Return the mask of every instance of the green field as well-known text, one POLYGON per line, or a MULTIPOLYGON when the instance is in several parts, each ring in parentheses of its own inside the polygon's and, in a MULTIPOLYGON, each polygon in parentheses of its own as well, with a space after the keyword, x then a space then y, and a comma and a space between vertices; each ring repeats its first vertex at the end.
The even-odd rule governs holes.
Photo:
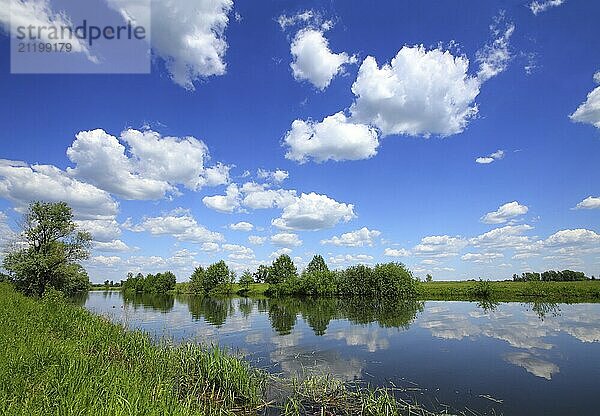
POLYGON ((420 283, 419 288, 419 298, 423 300, 475 300, 483 298, 492 298, 493 300, 504 301, 547 300, 561 302, 600 302, 600 281, 596 280, 561 282, 544 282, 540 281, 526 282, 500 281, 490 281, 488 286, 490 291, 487 297, 477 292, 483 283, 472 281, 445 281, 420 283))

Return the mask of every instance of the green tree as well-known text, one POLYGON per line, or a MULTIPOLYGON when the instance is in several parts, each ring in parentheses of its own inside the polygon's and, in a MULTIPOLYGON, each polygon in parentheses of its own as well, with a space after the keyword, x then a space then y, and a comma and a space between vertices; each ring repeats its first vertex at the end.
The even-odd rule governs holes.
POLYGON ((154 288, 154 292, 163 294, 171 290, 175 289, 176 281, 176 276, 172 272, 168 271, 166 272, 157 274, 155 277, 154 288))
POLYGON ((297 269, 292 260, 287 254, 282 254, 275 260, 273 262, 268 274, 267 283, 276 285, 294 280, 298 276, 297 269))
POLYGON ((252 284, 254 281, 252 274, 247 270, 246 271, 245 270, 240 278, 239 282, 242 289, 246 291, 249 290, 250 284, 252 284))
POLYGON ((428 273, 426 276, 426 282, 432 282, 433 280, 433 279, 432 275, 428 273))
POLYGON ((195 294, 200 294, 204 293, 204 289, 205 271, 201 266, 195 267, 195 269, 190 278, 190 283, 189 287, 191 292, 195 294))
POLYGON ((259 265, 257 270, 254 274, 254 278, 257 283, 264 283, 267 281, 269 273, 269 267, 263 264, 259 265))
POLYGON ((232 289, 230 287, 235 277, 234 273, 229 269, 225 262, 222 260, 218 262, 210 265, 205 271, 204 286, 204 291, 209 292, 215 290, 228 292, 232 289))
POLYGON ((326 265, 325 261, 321 255, 315 255, 310 262, 307 267, 306 270, 307 273, 320 272, 328 272, 329 270, 327 265, 326 265))
POLYGON ((92 237, 88 232, 78 230, 77 226, 73 220, 72 209, 64 202, 51 203, 41 202, 35 202, 30 205, 23 219, 22 234, 25 239, 25 245, 16 245, 9 250, 3 261, 3 266, 9 274, 17 289, 27 294, 41 296, 48 287, 52 287, 58 290, 64 290, 70 286, 69 280, 73 278, 82 278, 81 274, 74 273, 74 266, 78 261, 86 259, 89 255, 92 237))

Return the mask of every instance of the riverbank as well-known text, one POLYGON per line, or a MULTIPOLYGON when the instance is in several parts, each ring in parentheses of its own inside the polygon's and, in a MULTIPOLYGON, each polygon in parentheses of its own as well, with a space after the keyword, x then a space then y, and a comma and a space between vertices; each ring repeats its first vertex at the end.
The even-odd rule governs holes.
POLYGON ((490 300, 507 302, 530 301, 576 302, 600 302, 600 280, 588 280, 586 281, 560 282, 546 282, 540 281, 524 282, 502 281, 451 281, 425 282, 420 284, 418 290, 418 299, 423 300, 490 300))
POLYGON ((69 414, 109 415, 119 414, 168 415, 256 414, 269 410, 269 414, 366 414, 373 415, 430 414, 416 406, 396 400, 386 389, 373 390, 352 386, 327 377, 309 377, 301 381, 281 379, 254 368, 246 361, 218 348, 207 348, 194 344, 153 343, 144 332, 128 330, 67 301, 56 291, 39 300, 24 297, 7 284, 0 284, 0 347, 4 353, 0 356, 0 414, 22 415, 69 414))
MULTIPOLYGON (((455 300, 468 301, 489 299, 506 302, 533 301, 572 302, 600 302, 600 280, 589 280, 585 281, 561 282, 544 282, 540 281, 528 282, 498 281, 449 281, 421 282, 417 287, 417 300, 455 300)), ((252 283, 247 290, 242 288, 239 284, 232 284, 230 294, 254 297, 268 297, 269 284, 261 283, 252 283)), ((178 283, 173 293, 178 294, 189 294, 187 283, 178 283)))

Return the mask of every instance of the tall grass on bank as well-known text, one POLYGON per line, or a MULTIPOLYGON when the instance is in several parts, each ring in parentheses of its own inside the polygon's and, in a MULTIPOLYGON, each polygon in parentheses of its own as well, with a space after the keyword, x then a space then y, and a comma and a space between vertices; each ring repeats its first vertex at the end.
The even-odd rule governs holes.
POLYGON ((126 330, 65 301, 58 292, 51 292, 39 301, 16 294, 8 284, 0 284, 0 410, 0 414, 14 415, 197 415, 230 413, 235 411, 256 409, 262 405, 267 377, 265 373, 250 367, 248 363, 218 348, 204 349, 196 345, 153 345, 148 336, 140 332, 126 330))
POLYGON ((244 360, 216 347, 207 348, 194 344, 152 343, 147 334, 139 331, 130 331, 67 301, 59 292, 49 290, 42 300, 29 298, 15 292, 9 284, 0 282, 0 415, 95 415, 191 415, 272 414, 295 415, 431 415, 426 410, 397 398, 392 390, 383 388, 375 389, 351 385, 327 376, 312 376, 301 380, 277 377, 252 367, 244 360))

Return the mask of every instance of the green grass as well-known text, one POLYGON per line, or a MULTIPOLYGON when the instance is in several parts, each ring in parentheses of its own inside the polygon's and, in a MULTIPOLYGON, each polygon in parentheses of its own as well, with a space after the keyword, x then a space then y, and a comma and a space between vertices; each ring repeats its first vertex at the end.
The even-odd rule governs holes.
POLYGON ((145 333, 128 331, 59 298, 31 299, 15 293, 9 285, 0 284, 0 414, 13 415, 186 415, 225 414, 242 409, 254 409, 262 405, 267 377, 265 373, 250 367, 248 363, 217 348, 204 348, 190 344, 176 346, 167 344, 154 345, 145 333))
POLYGON ((205 347, 195 344, 153 343, 148 335, 139 331, 130 331, 65 300, 59 292, 52 292, 40 300, 26 297, 14 291, 10 284, 0 283, 0 411, 0 415, 95 415, 203 415, 258 414, 313 415, 430 415, 426 410, 395 397, 392 389, 375 389, 347 384, 328 376, 313 376, 300 380, 277 377, 252 367, 243 359, 216 347, 205 347))
MULTIPOLYGON (((545 300, 568 302, 600 302, 600 280, 589 281, 561 282, 528 282, 494 281, 489 282, 490 293, 484 298, 491 298, 495 300, 502 301, 545 300)), ((441 281, 439 282, 428 282, 419 284, 419 299, 426 300, 475 300, 483 297, 479 295, 482 288, 481 282, 467 281, 441 281)))

